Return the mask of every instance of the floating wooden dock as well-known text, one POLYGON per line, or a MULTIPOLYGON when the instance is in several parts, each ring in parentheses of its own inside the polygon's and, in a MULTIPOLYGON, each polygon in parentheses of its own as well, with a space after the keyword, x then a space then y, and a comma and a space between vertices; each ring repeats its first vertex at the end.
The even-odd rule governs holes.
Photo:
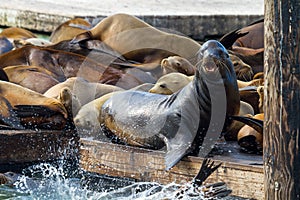
MULTIPOLYGON (((169 171, 165 171, 164 158, 164 152, 160 151, 156 151, 109 143, 94 140, 80 139, 80 167, 86 171, 118 177, 132 178, 141 181, 152 181, 164 184, 173 182, 182 183, 189 181, 198 173, 203 160, 202 158, 189 156, 184 158, 169 171)), ((217 163, 223 162, 221 167, 208 178, 207 182, 210 183, 218 182, 222 181, 227 183, 229 188, 233 189, 232 195, 248 198, 261 199, 264 197, 263 182, 264 178, 262 162, 262 155, 248 155, 247 157, 253 159, 243 159, 235 157, 234 152, 233 151, 233 156, 222 155, 211 158, 217 163)))
POLYGON ((49 161, 58 159, 63 157, 68 160, 77 156, 77 151, 73 151, 78 148, 78 141, 79 139, 75 131, 52 131, 16 130, 0 130, 0 165, 10 165, 28 163, 43 161, 49 161))

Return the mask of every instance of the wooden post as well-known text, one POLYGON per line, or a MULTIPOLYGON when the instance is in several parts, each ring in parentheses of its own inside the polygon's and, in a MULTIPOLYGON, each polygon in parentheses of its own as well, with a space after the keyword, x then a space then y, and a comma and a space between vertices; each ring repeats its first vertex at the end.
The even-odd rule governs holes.
POLYGON ((264 92, 265 96, 264 109, 265 113, 264 130, 264 166, 265 178, 264 182, 265 192, 265 199, 276 200, 291 200, 300 199, 300 135, 299 131, 300 123, 300 65, 299 61, 300 57, 299 47, 300 23, 300 0, 265 0, 265 59, 264 63, 265 75, 265 88, 264 92))

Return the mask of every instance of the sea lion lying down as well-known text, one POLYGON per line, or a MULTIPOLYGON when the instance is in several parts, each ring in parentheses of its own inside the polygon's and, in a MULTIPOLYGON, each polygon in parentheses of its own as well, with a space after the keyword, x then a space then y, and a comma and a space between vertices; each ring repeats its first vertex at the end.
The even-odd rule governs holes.
POLYGON ((104 104, 101 109, 100 121, 102 121, 102 130, 109 136, 115 137, 126 144, 154 149, 160 149, 166 146, 167 150, 165 157, 166 170, 173 166, 185 155, 191 152, 200 154, 197 155, 204 155, 203 152, 208 153, 222 131, 228 127, 230 122, 226 116, 235 115, 239 113, 240 101, 236 77, 232 63, 226 50, 220 42, 214 40, 210 40, 203 44, 198 53, 198 64, 195 76, 192 82, 179 91, 171 95, 164 95, 135 91, 125 91, 114 95, 108 100, 104 104), (205 139, 205 135, 209 135, 209 139, 205 139))

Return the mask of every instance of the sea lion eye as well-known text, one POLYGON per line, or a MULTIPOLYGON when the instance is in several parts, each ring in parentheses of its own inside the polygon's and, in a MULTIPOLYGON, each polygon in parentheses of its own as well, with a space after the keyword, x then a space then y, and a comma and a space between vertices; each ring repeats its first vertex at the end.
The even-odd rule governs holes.
POLYGON ((165 84, 161 84, 160 87, 162 88, 166 88, 166 85, 165 84))

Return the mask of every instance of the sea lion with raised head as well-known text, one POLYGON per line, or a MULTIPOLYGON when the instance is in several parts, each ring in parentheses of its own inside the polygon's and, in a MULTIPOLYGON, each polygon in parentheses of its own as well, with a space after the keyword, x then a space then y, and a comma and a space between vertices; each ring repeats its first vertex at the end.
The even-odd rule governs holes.
POLYGON ((185 155, 192 152, 201 156, 206 156, 224 128, 227 129, 231 123, 226 116, 237 115, 239 111, 240 103, 239 95, 235 73, 227 51, 222 44, 214 40, 210 40, 203 44, 198 53, 198 64, 195 76, 192 82, 191 82, 181 90, 171 95, 163 95, 144 92, 132 91, 127 91, 116 94, 106 101, 102 107, 101 112, 102 129, 107 135, 122 141, 130 145, 154 149, 160 149, 166 146, 167 150, 165 157, 166 170, 173 166, 185 155), (211 138, 206 140, 205 136, 211 138))
POLYGON ((176 92, 184 87, 192 81, 192 78, 180 73, 173 72, 165 75, 160 78, 156 83, 149 91, 149 92, 159 94, 163 94, 168 95, 172 94, 176 92))

